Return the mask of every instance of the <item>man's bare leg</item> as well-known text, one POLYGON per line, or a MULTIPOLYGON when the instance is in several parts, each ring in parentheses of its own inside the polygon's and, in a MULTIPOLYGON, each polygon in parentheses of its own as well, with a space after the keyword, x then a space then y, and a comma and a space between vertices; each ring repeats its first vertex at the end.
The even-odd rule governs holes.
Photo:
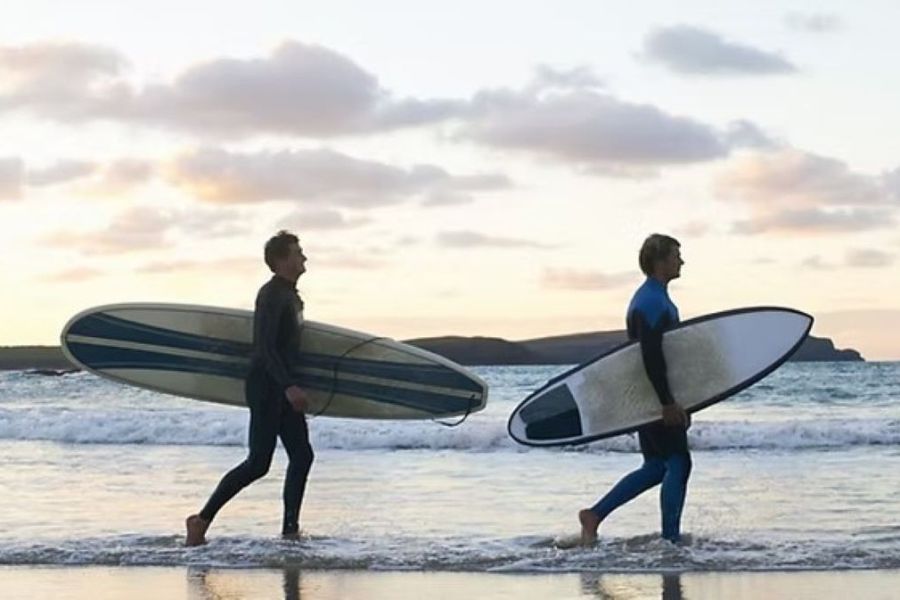
POLYGON ((588 509, 579 510, 578 516, 581 527, 581 542, 582 546, 591 546, 597 541, 597 531, 600 524, 601 520, 594 512, 588 509))
POLYGON ((191 547, 206 544, 205 534, 211 522, 204 519, 198 514, 189 516, 186 520, 186 534, 185 545, 191 547))

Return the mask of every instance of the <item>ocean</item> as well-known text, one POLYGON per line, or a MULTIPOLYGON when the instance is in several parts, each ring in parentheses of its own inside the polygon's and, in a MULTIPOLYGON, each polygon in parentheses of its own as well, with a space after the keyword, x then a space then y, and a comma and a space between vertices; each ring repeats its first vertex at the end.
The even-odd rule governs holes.
POLYGON ((683 520, 684 544, 677 547, 659 539, 658 491, 652 490, 610 516, 601 526, 599 543, 593 548, 562 549, 578 533, 577 510, 589 506, 624 474, 641 464, 635 437, 628 435, 568 449, 538 449, 519 446, 506 435, 506 420, 518 401, 567 366, 480 367, 474 370, 490 384, 489 407, 455 427, 433 422, 389 422, 312 418, 309 426, 316 455, 302 514, 303 538, 298 542, 280 540, 281 486, 286 459, 280 448, 269 475, 241 493, 220 514, 208 534, 210 544, 195 549, 183 547, 183 518, 200 508, 224 472, 244 458, 247 410, 166 396, 106 381, 86 373, 51 378, 13 371, 0 373, 0 566, 126 566, 302 569, 305 573, 337 570, 520 573, 660 573, 900 569, 900 363, 789 363, 747 391, 696 414, 689 433, 694 463, 683 520))

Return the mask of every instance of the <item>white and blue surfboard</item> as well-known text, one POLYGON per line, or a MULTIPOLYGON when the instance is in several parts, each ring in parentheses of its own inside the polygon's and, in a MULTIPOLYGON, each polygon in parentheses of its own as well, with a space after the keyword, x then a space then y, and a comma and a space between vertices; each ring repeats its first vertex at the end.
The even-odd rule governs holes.
MULTIPOLYGON (((776 307, 755 307, 731 310, 703 316, 683 322, 664 333, 662 347, 667 367, 667 377, 673 397, 687 412, 696 412, 744 390, 777 369, 800 346, 812 327, 813 319, 810 315, 793 309, 776 307)), ((517 442, 532 446, 555 446, 580 444, 631 432, 642 426, 661 419, 661 405, 645 371, 639 343, 628 342, 558 376, 528 396, 512 413, 508 422, 508 433, 517 442)))
MULTIPOLYGON (((144 388, 185 397, 233 405, 244 406, 244 380, 248 370, 251 348, 253 313, 249 311, 191 305, 142 303, 107 305, 82 311, 66 324, 61 335, 62 350, 72 363, 101 377, 144 388)), ((434 419, 463 416, 483 409, 487 401, 487 385, 476 375, 444 357, 390 339, 312 321, 303 321, 298 363, 291 368, 310 397, 308 415, 376 419, 434 419)))

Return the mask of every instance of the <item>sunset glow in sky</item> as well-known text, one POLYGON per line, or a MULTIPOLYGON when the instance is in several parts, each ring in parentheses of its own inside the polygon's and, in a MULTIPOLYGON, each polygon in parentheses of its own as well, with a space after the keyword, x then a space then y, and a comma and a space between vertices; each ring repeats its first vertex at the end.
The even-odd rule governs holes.
POLYGON ((900 85, 896 65, 900 5, 894 2, 820 2, 812 13, 805 2, 420 2, 296 2, 261 0, 251 3, 146 1, 66 3, 36 0, 3 7, 0 22, 0 248, 0 345, 54 344, 66 319, 88 306, 128 301, 160 301, 248 308, 268 273, 261 256, 262 243, 280 227, 298 232, 310 262, 300 285, 308 318, 400 338, 447 334, 526 338, 624 327, 624 308, 640 280, 636 250, 649 232, 669 233, 681 239, 686 266, 670 291, 684 318, 740 306, 779 305, 802 309, 818 319, 812 333, 858 349, 870 360, 900 360, 900 85))

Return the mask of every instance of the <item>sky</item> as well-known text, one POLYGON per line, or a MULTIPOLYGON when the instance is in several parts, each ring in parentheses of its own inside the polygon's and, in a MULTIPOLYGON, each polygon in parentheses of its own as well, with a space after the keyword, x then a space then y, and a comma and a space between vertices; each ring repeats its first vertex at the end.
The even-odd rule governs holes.
POLYGON ((264 241, 282 227, 297 232, 310 262, 300 284, 308 318, 402 339, 448 334, 498 336, 513 340, 624 327, 624 308, 643 277, 637 266, 637 250, 650 232, 678 237, 686 265, 669 290, 684 318, 745 306, 788 306, 814 315, 813 334, 859 350, 869 360, 900 360, 900 79, 896 75, 898 3, 891 2, 753 2, 460 1, 439 4, 398 0, 305 2, 31 1, 0 8, 0 345, 55 344, 67 318, 90 306, 122 302, 173 302, 249 309, 268 272, 261 258, 264 241))

